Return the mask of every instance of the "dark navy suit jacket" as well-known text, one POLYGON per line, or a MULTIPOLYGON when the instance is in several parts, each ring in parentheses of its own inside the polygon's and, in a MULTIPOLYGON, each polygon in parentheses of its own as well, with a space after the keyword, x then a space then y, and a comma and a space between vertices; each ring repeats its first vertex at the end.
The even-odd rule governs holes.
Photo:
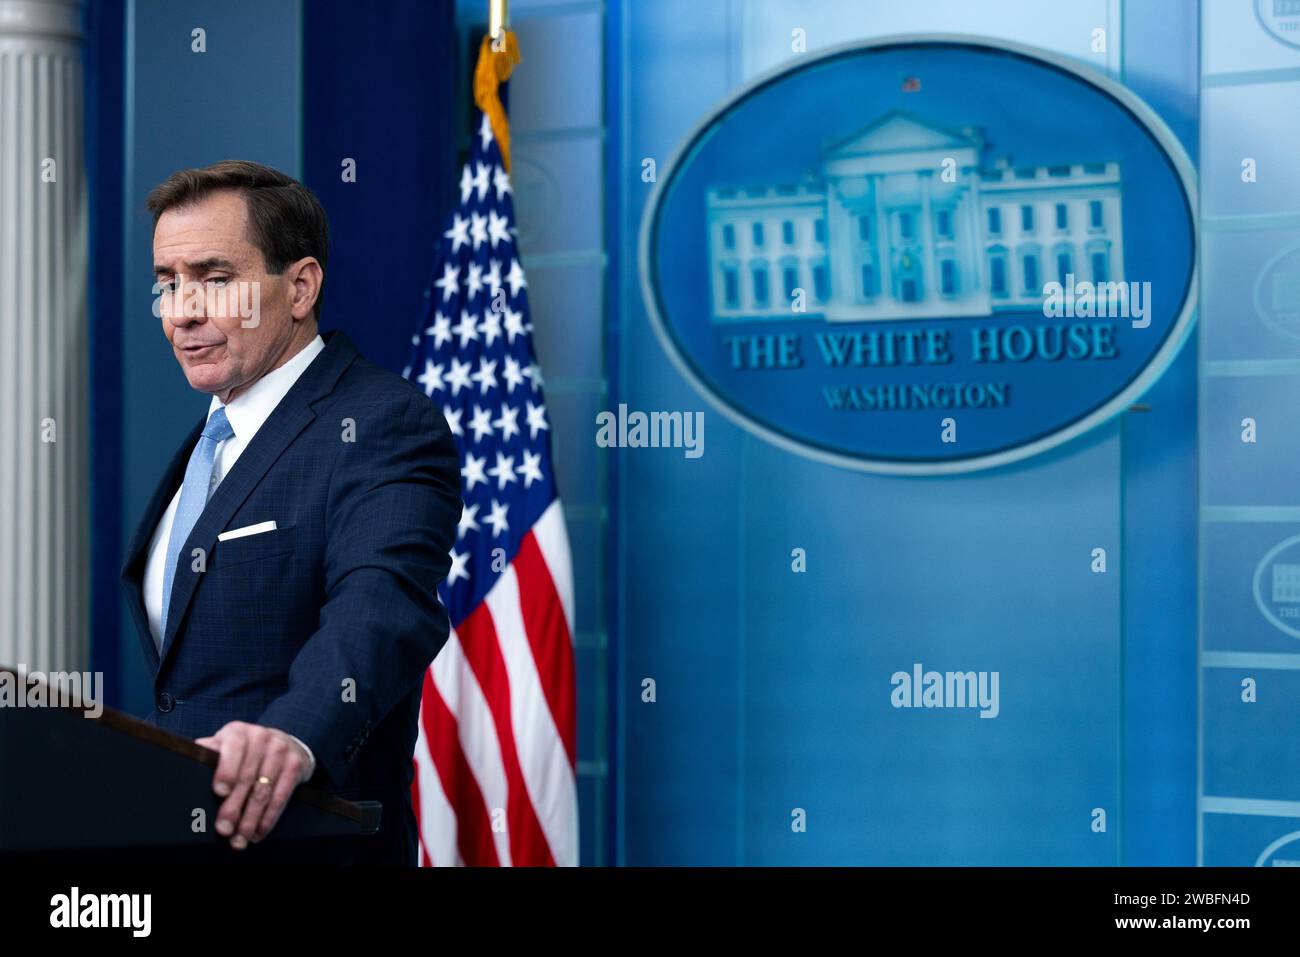
POLYGON ((448 617, 435 592, 448 570, 461 507, 458 454, 442 412, 414 385, 364 359, 343 333, 334 331, 216 488, 181 552, 160 656, 150 633, 141 589, 150 538, 180 483, 204 422, 197 424, 171 462, 133 538, 122 574, 144 654, 154 674, 155 707, 145 720, 190 738, 211 735, 232 719, 274 727, 296 735, 311 748, 318 765, 312 782, 346 798, 384 803, 377 862, 414 864, 416 834, 410 792, 423 674, 450 634, 448 617), (276 530, 218 542, 220 532, 273 520, 276 530), (203 571, 192 571, 195 548, 207 556, 203 571))

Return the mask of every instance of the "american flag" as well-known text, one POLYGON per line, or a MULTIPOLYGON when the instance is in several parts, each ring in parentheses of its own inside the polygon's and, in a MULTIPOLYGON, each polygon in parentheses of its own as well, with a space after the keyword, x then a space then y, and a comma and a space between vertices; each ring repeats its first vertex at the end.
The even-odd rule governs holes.
POLYGON ((442 236, 424 315, 405 374, 441 406, 459 448, 464 506, 448 576, 438 592, 451 617, 452 635, 425 675, 412 796, 418 818, 422 865, 574 865, 578 864, 575 686, 572 644, 574 604, 570 552, 551 462, 549 426, 532 339, 525 278, 516 248, 511 184, 487 114, 482 119, 460 179, 460 201, 442 236))

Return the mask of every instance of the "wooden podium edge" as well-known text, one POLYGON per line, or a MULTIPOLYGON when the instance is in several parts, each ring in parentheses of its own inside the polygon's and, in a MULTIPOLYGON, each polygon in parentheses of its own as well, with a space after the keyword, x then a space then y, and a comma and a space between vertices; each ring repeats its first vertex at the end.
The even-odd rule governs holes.
MULTIPOLYGON (((78 713, 84 719, 96 720, 118 732, 166 749, 215 769, 219 761, 219 752, 198 744, 194 741, 146 722, 127 713, 103 705, 101 715, 93 716, 85 713, 88 709, 81 698, 74 704, 46 704, 46 708, 78 713)), ((375 833, 379 827, 381 808, 377 802, 352 802, 307 784, 301 784, 292 793, 290 801, 299 800, 320 810, 347 818, 357 823, 363 835, 375 833)), ((14 676, 20 687, 26 689, 27 675, 7 666, 0 665, 0 673, 14 676)))

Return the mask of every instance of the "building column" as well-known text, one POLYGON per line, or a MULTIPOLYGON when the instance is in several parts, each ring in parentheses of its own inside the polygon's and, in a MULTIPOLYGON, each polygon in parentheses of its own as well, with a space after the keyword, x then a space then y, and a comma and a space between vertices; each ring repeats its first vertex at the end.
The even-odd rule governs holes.
POLYGON ((921 202, 920 222, 921 254, 921 281, 923 285, 923 294, 920 300, 924 305, 937 301, 938 289, 938 263, 933 229, 931 195, 932 170, 919 170, 921 202))
POLYGON ((840 191, 838 177, 828 177, 826 181, 824 214, 826 230, 825 252, 830 283, 830 297, 827 306, 828 313, 838 314, 854 307, 854 277, 850 276, 851 262, 848 252, 848 229, 846 212, 840 191))
POLYGON ((83 103, 82 6, 80 0, 0 0, 0 408, 4 411, 0 437, 0 664, 38 670, 83 670, 88 667, 88 587, 87 212, 83 103))
POLYGON ((892 245, 890 239, 890 228, 883 200, 883 173, 871 176, 871 187, 874 205, 874 246, 877 253, 881 301, 894 299, 892 287, 892 245))
POLYGON ((967 294, 976 293, 987 296, 988 284, 986 257, 982 236, 984 225, 981 220, 980 199, 978 188, 979 172, 975 167, 965 167, 961 173, 965 185, 962 194, 962 225, 967 253, 964 258, 962 282, 967 294))

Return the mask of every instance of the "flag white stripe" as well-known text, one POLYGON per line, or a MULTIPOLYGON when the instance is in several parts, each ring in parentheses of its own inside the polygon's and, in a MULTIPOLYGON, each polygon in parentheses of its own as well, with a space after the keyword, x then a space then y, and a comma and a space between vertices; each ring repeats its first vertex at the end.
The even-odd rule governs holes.
MULTIPOLYGON (((454 630, 432 665, 434 682, 448 709, 457 718, 460 746, 482 794, 490 821, 496 813, 504 820, 508 799, 508 784, 499 741, 488 702, 465 656, 457 634, 454 630)), ((510 866, 511 859, 508 830, 504 827, 491 832, 500 866, 510 866)))
MULTIPOLYGON (((418 736, 414 754, 420 804, 419 825, 423 845, 435 866, 463 866, 457 842, 457 820, 455 811, 445 794, 432 757, 422 720, 417 722, 418 736)), ((423 866, 423 854, 418 861, 423 866)))
POLYGON ((573 826, 576 803, 576 784, 564 745, 544 692, 528 640, 522 613, 517 572, 513 563, 506 568, 485 599, 495 627, 510 686, 511 723, 520 765, 528 794, 557 866, 577 865, 576 833, 573 826))
POLYGON ((557 497, 544 511, 532 530, 561 602, 568 627, 570 640, 575 641, 574 585, 568 536, 560 501, 557 497))

